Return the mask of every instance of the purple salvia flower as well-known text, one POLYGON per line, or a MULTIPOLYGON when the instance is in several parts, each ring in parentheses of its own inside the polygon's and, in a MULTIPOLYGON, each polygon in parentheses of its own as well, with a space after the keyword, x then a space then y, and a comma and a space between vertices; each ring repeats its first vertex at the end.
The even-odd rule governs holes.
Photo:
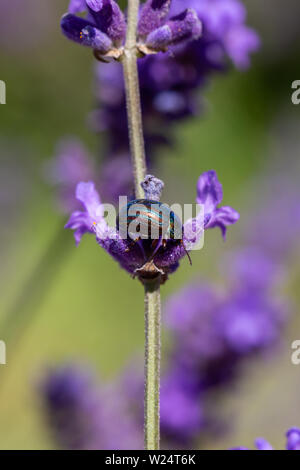
POLYGON ((156 29, 163 25, 165 19, 168 15, 170 8, 171 0, 147 0, 141 9, 138 26, 138 32, 141 37, 146 37, 150 33, 156 29))
POLYGON ((235 210, 230 207, 226 206, 220 208, 216 207, 222 202, 223 194, 222 186, 218 179, 215 171, 211 170, 201 175, 198 181, 197 188, 197 204, 203 204, 204 208, 204 228, 208 229, 209 228, 220 227, 224 239, 226 235, 227 226, 236 223, 239 219, 239 215, 235 210))

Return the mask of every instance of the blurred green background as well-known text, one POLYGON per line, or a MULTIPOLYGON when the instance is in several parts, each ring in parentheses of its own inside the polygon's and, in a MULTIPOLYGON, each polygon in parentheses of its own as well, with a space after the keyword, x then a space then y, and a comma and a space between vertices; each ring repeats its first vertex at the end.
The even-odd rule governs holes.
MULTIPOLYGON (((142 354, 144 337, 142 288, 115 264, 105 252, 96 246, 92 237, 86 237, 76 250, 71 232, 62 231, 66 218, 56 212, 53 191, 43 180, 42 165, 52 156, 57 140, 66 135, 74 135, 82 139, 93 152, 99 147, 98 137, 90 133, 86 125, 86 116, 94 104, 92 89, 92 55, 86 50, 69 43, 60 34, 59 19, 66 9, 67 1, 35 0, 37 10, 33 16, 23 3, 21 24, 15 25, 16 15, 9 18, 0 17, 1 32, 0 39, 0 78, 7 84, 7 104, 0 107, 0 209, 1 217, 0 248, 0 303, 1 311, 0 338, 7 342, 7 365, 0 367, 0 449, 37 449, 52 448, 54 444, 42 418, 37 390, 40 373, 46 366, 78 358, 92 363, 103 379, 115 376, 127 363, 133 355, 142 354), (54 239, 59 240, 44 257, 54 239), (28 282, 38 266, 38 274, 28 282), (18 28, 18 38, 14 37, 14 28, 18 28), (20 337, 15 325, 23 331, 20 337)), ((259 0, 248 2, 250 22, 262 36, 262 51, 254 58, 252 67, 246 74, 231 70, 228 74, 216 77, 205 91, 206 110, 202 118, 190 120, 176 129, 177 147, 162 153, 158 173, 166 183, 165 200, 187 203, 194 200, 196 179, 201 172, 212 168, 216 169, 223 184, 225 196, 224 203, 235 207, 244 216, 254 210, 256 187, 263 173, 278 172, 297 161, 299 153, 300 108, 291 104, 291 82, 299 78, 300 34, 296 20, 300 12, 298 2, 291 1, 289 12, 283 11, 282 2, 268 0, 261 6, 259 0), (289 145, 282 144, 287 138, 289 145)), ((300 368, 290 364, 291 342, 300 338, 299 295, 299 252, 291 256, 289 282, 283 289, 285 295, 294 302, 293 315, 290 321, 283 346, 276 357, 249 365, 239 386, 223 397, 225 410, 235 423, 231 433, 218 441, 206 443, 206 447, 225 448, 234 445, 251 445, 254 438, 261 434, 279 447, 283 448, 283 433, 291 425, 300 425, 300 368)), ((199 277, 223 283, 219 267, 221 257, 232 250, 241 237, 240 224, 229 230, 228 240, 225 245, 217 231, 207 233, 204 250, 194 254, 192 268, 185 259, 181 267, 162 290, 163 299, 191 279, 199 277)))

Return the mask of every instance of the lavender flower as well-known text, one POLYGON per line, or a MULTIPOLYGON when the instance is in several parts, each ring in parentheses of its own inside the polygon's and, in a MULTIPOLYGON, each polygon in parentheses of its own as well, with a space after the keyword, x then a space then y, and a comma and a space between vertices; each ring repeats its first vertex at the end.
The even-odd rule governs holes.
POLYGON ((111 50, 118 47, 125 38, 126 28, 125 18, 117 3, 113 0, 87 0, 85 1, 71 0, 69 7, 69 13, 63 16, 61 23, 61 27, 64 34, 70 39, 81 44, 92 48, 104 56, 111 50), (85 11, 88 12, 87 18, 78 17, 74 13, 85 11))
POLYGON ((173 339, 175 347, 172 352, 172 363, 176 364, 186 374, 188 370, 191 378, 196 376, 199 390, 231 381, 236 375, 243 358, 268 350, 277 344, 286 316, 286 309, 267 292, 244 289, 235 289, 226 296, 211 286, 207 286, 196 283, 187 287, 169 299, 166 306, 166 324, 173 334, 173 339))
MULTIPOLYGON (((133 275, 137 275, 141 278, 161 275, 164 281, 168 274, 173 272, 178 268, 179 260, 185 256, 188 249, 198 242, 203 232, 200 217, 191 219, 184 224, 182 239, 168 238, 165 243, 160 240, 154 251, 152 238, 138 240, 134 242, 130 237, 126 238, 122 237, 118 230, 108 226, 103 215, 103 206, 93 183, 81 183, 77 185, 76 198, 84 205, 85 211, 81 212, 77 211, 72 214, 65 227, 76 231, 74 235, 77 245, 84 233, 91 233, 95 232, 97 241, 112 257, 116 259, 123 268, 133 275)), ((204 229, 219 226, 225 234, 226 226, 235 223, 238 219, 238 213, 230 208, 216 208, 221 199, 220 184, 214 172, 208 172, 200 176, 198 184, 198 200, 203 201, 205 213, 204 229)), ((142 184, 145 193, 146 199, 150 199, 156 186, 157 195, 161 190, 164 184, 150 175, 142 184)))
POLYGON ((128 403, 123 399, 118 387, 114 384, 100 386, 94 379, 94 374, 82 367, 69 365, 48 372, 41 385, 41 390, 48 422, 60 446, 67 449, 94 450, 98 449, 113 450, 138 449, 142 447, 142 434, 138 425, 129 410, 128 403))
MULTIPOLYGON (((98 58, 111 54, 114 58, 118 58, 123 54, 122 45, 124 41, 126 32, 126 21, 124 16, 117 3, 113 0, 89 0, 83 1, 71 0, 69 7, 69 13, 63 16, 61 23, 61 27, 64 34, 70 39, 76 42, 94 49, 98 58), (87 11, 88 15, 84 18, 75 15, 77 12, 87 11)), ((140 35, 139 40, 139 48, 144 53, 148 53, 147 47, 154 51, 165 50, 168 46, 194 39, 198 39, 201 34, 201 24, 195 11, 189 9, 184 11, 179 15, 165 22, 163 21, 168 12, 170 6, 170 2, 153 0, 148 0, 142 9, 138 31, 140 35)))
MULTIPOLYGON (((286 450, 300 450, 300 428, 292 428, 287 431, 286 435, 287 439, 286 446, 286 450)), ((257 450, 274 450, 274 449, 269 442, 262 438, 259 438, 255 440, 255 445, 257 450)), ((251 450, 245 447, 236 447, 231 450, 251 450)))
POLYGON ((172 371, 168 371, 166 375, 162 377, 161 390, 161 404, 160 419, 163 438, 166 443, 171 442, 184 446, 192 441, 199 435, 205 424, 204 415, 202 407, 200 395, 182 379, 183 375, 176 369, 172 371))
POLYGON ((202 30, 201 23, 195 11, 191 9, 187 9, 181 12, 176 16, 172 17, 169 21, 165 21, 169 11, 171 3, 171 0, 147 0, 141 11, 138 27, 138 31, 141 39, 145 39, 145 45, 155 51, 164 51, 168 46, 173 45, 191 40, 196 40, 201 36, 202 30))
POLYGON ((173 3, 173 10, 175 13, 179 12, 183 4, 196 10, 199 17, 203 25, 203 39, 210 38, 219 46, 219 51, 223 51, 233 62, 239 68, 244 69, 248 67, 250 63, 249 57, 251 53, 256 51, 260 44, 258 36, 255 31, 245 25, 246 16, 246 9, 240 1, 236 0, 175 0, 173 3))

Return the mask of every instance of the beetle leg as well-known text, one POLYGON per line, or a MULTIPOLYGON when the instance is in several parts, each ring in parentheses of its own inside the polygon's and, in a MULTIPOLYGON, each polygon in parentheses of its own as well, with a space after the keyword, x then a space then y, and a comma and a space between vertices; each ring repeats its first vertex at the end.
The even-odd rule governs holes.
POLYGON ((136 239, 131 241, 129 245, 125 250, 125 252, 129 252, 134 245, 139 241, 141 240, 141 237, 139 237, 136 239))

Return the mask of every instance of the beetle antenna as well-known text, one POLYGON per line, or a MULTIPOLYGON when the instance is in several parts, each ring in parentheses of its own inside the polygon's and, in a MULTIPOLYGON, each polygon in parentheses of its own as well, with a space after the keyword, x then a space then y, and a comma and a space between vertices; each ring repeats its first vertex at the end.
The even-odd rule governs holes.
POLYGON ((190 265, 192 266, 192 260, 189 253, 186 249, 185 247, 185 251, 187 256, 189 260, 190 265))

